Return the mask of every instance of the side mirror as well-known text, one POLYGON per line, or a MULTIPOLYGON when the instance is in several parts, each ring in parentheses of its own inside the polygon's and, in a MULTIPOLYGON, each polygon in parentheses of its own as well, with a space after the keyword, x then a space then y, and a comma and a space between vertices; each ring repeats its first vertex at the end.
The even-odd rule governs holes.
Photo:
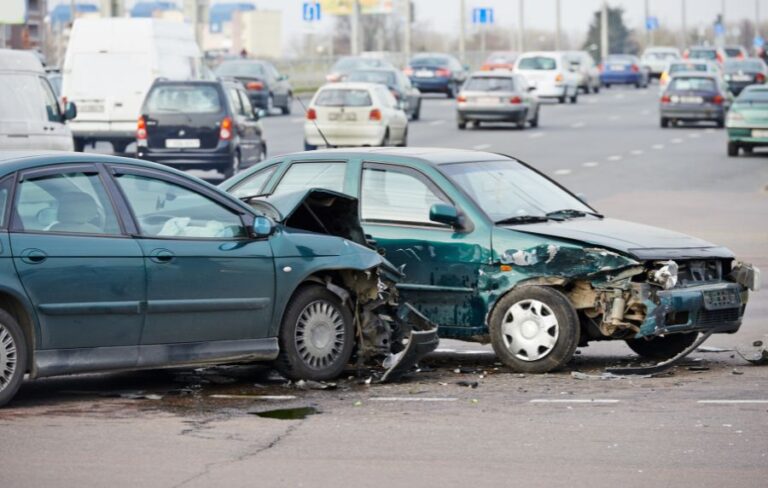
POLYGON ((527 90, 528 92, 532 92, 536 90, 537 88, 536 86, 532 85, 530 86, 528 86, 527 90))
POLYGON ((269 218, 262 216, 255 216, 252 225, 249 230, 250 230, 250 236, 254 238, 265 238, 271 236, 275 229, 275 224, 269 218))
POLYGON ((257 107, 253 107, 253 116, 257 121, 265 116, 266 116, 266 111, 257 107))
POLYGON ((75 103, 70 101, 71 102, 67 102, 63 116, 64 121, 68 120, 72 120, 76 118, 77 114, 77 108, 75 103))
POLYGON ((284 81, 289 79, 289 75, 285 74, 282 74, 278 76, 277 81, 284 81))
POLYGON ((445 224, 455 227, 460 226, 461 220, 457 208, 452 205, 444 203, 436 203, 431 206, 429 216, 430 220, 434 222, 445 224))

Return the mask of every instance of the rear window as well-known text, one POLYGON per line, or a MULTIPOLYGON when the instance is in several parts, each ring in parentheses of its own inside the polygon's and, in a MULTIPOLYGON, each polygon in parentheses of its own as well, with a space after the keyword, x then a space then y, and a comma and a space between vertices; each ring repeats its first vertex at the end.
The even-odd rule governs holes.
POLYGON ((702 63, 693 63, 689 64, 677 63, 671 65, 669 69, 669 73, 674 73, 686 71, 698 71, 703 72, 707 71, 707 65, 702 63))
POLYGON ((689 58, 697 59, 701 59, 716 60, 717 56, 715 50, 692 50, 689 54, 689 58))
POLYGON ((509 64, 513 63, 516 59, 516 54, 512 53, 492 53, 485 62, 491 64, 509 64))
POLYGON ((373 58, 363 58, 347 57, 341 59, 334 64, 332 71, 344 70, 348 71, 356 69, 379 67, 385 66, 385 62, 381 60, 373 58))
POLYGON ((717 89, 715 82, 709 78, 675 78, 670 85, 669 89, 674 90, 687 91, 685 90, 704 91, 716 91, 717 89))
POLYGON ((726 73, 731 73, 740 71, 755 72, 759 72, 763 71, 763 63, 756 61, 727 61, 724 66, 726 73))
POLYGON ((736 103, 768 103, 768 89, 751 89, 747 88, 749 89, 744 90, 736 100, 736 103))
POLYGON ((224 76, 243 77, 261 77, 266 76, 266 71, 263 65, 259 63, 249 62, 241 62, 229 63, 225 62, 216 69, 216 74, 224 76))
POLYGON ((442 57, 419 57, 411 60, 410 65, 413 66, 449 66, 449 59, 442 57))
POLYGON ((511 77, 475 77, 469 79, 463 88, 464 90, 473 91, 513 91, 516 89, 514 81, 511 77))
POLYGON ((520 60, 518 67, 519 69, 528 70, 555 70, 557 66, 557 62, 554 58, 541 56, 536 56, 534 57, 527 57, 520 60))
POLYGON ((724 50, 727 56, 731 57, 735 57, 739 56, 743 53, 742 52, 740 48, 725 48, 724 50))
POLYGON ((346 80, 356 82, 365 82, 381 84, 392 86, 396 85, 396 77, 394 72, 380 71, 353 71, 347 75, 346 80))
POLYGON ((223 110, 218 88, 208 85, 160 85, 153 88, 149 94, 145 110, 151 113, 185 113, 189 114, 218 113, 223 110))
POLYGON ((368 90, 358 89, 335 89, 323 89, 317 96, 314 105, 318 106, 333 107, 363 107, 372 105, 372 101, 368 90))
POLYGON ((645 54, 646 59, 659 60, 664 60, 677 59, 680 57, 676 53, 672 52, 650 52, 645 54))
POLYGON ((621 64, 636 63, 636 58, 632 56, 608 56, 606 59, 606 63, 614 63, 621 64))

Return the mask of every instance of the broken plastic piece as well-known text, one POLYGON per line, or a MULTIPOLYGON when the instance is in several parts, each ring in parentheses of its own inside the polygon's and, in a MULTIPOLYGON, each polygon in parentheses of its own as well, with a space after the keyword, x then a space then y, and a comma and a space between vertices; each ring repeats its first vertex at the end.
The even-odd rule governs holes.
POLYGON ((639 367, 613 368, 608 368, 606 371, 610 373, 622 375, 642 375, 657 374, 666 371, 699 347, 712 335, 713 331, 712 329, 701 335, 695 342, 675 356, 665 361, 659 363, 653 366, 639 367))

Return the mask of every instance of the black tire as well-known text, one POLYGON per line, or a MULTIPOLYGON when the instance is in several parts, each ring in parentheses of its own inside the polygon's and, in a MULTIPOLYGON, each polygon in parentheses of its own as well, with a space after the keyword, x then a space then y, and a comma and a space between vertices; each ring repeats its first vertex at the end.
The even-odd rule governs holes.
POLYGON ((741 148, 744 152, 746 154, 752 154, 754 149, 752 146, 742 146, 741 148))
POLYGON ((465 130, 467 126, 467 122, 464 120, 461 120, 457 121, 457 128, 460 130, 465 130))
POLYGON ((389 128, 387 128, 380 144, 380 147, 388 147, 391 145, 389 128))
POLYGON ((289 93, 286 98, 285 106, 281 107, 281 111, 283 115, 290 115, 292 111, 293 97, 294 96, 290 93, 289 93))
POLYGON ((600 91, 600 86, 598 85, 594 87, 593 88, 593 93, 598 94, 600 91))
POLYGON ((566 102, 566 95, 562 95, 564 96, 558 97, 558 103, 563 104, 566 102))
POLYGON ((0 353, 0 407, 8 403, 16 394, 21 384, 28 365, 26 337, 16 320, 4 310, 0 310, 0 348, 4 348, 0 353), (9 352, 12 347, 13 352, 9 352), (7 373, 8 369, 12 372, 7 373))
POLYGON ((407 127, 403 136, 403 139, 401 143, 396 146, 400 147, 407 147, 408 143, 408 130, 407 127))
POLYGON ((727 145, 727 155, 730 157, 737 157, 739 154, 740 145, 735 142, 731 141, 729 141, 727 145))
POLYGON ((660 121, 660 125, 662 128, 666 128, 669 127, 669 123, 670 123, 669 119, 665 117, 661 117, 660 121))
POLYGON ((446 95, 448 99, 454 99, 456 95, 457 88, 455 83, 450 83, 446 91, 446 95))
POLYGON ((721 119, 717 119, 716 122, 718 128, 724 128, 725 126, 725 119, 723 118, 719 118, 721 119))
POLYGON ((531 128, 537 128, 539 125, 539 120, 540 110, 538 106, 537 108, 534 117, 530 121, 529 123, 531 128))
POLYGON ((576 104, 578 101, 578 93, 575 93, 574 95, 570 97, 570 103, 572 104, 576 104))
POLYGON ((280 352, 274 364, 275 368, 285 377, 292 380, 301 379, 319 381, 330 380, 339 376, 349 361, 353 351, 355 343, 352 313, 341 302, 337 296, 324 287, 313 284, 299 288, 290 301, 285 312, 278 337, 280 352), (316 331, 320 331, 319 338, 314 334, 306 333, 312 325, 307 322, 313 314, 318 314, 322 323, 314 325, 316 331), (313 337, 320 342, 313 343, 313 337), (335 339, 333 345, 329 339, 335 339))
POLYGON ((644 358, 658 360, 664 360, 672 358, 693 344, 698 337, 698 333, 679 333, 665 336, 666 337, 656 337, 650 340, 642 339, 628 339, 625 341, 632 351, 644 358))
MULTIPOLYGON (((515 371, 527 373, 545 373, 562 367, 572 358, 580 339, 580 327, 577 313, 566 296, 554 288, 539 286, 522 286, 511 291, 502 297, 495 306, 489 321, 490 337, 493 348, 499 360, 515 371), (533 354, 544 354, 540 358, 522 359, 521 355, 531 358, 530 351, 525 351, 524 342, 516 346, 512 334, 515 326, 508 324, 505 328, 505 322, 514 317, 513 306, 518 306, 518 313, 527 313, 536 308, 531 306, 531 299, 546 306, 548 310, 541 307, 538 319, 526 320, 521 327, 533 322, 537 328, 534 334, 547 340, 551 337, 555 343, 543 352, 540 344, 533 354), (549 324, 553 319, 546 318, 554 315, 555 325, 549 324), (512 352, 514 347, 520 347, 516 352, 512 352), (525 308, 526 302, 530 308, 525 308)), ((526 333, 521 331, 521 336, 526 333)), ((528 338, 534 342, 537 340, 528 338)))
POLYGON ((114 141, 112 142, 113 152, 115 154, 121 154, 125 153, 125 151, 129 143, 124 141, 114 141))
POLYGON ((515 128, 518 130, 524 130, 526 126, 528 117, 528 113, 526 110, 523 115, 519 120, 515 121, 515 128))
POLYGON ((638 83, 635 83, 635 88, 638 89, 642 88, 642 84, 640 82, 636 82, 638 83))
POLYGON ((241 164, 240 154, 239 150, 235 150, 231 158, 230 164, 222 168, 222 172, 225 180, 234 176, 239 169, 241 164))
POLYGON ((307 151, 312 151, 317 150, 318 146, 309 144, 305 139, 304 144, 304 150, 307 151))
POLYGON ((86 144, 84 139, 80 138, 73 138, 74 151, 77 152, 83 152, 86 144))
POLYGON ((412 120, 415 121, 419 120, 420 118, 421 104, 421 100, 419 100, 416 110, 413 112, 412 116, 412 120))
POLYGON ((610 89, 611 85, 610 83, 607 83, 603 85, 605 88, 610 89))

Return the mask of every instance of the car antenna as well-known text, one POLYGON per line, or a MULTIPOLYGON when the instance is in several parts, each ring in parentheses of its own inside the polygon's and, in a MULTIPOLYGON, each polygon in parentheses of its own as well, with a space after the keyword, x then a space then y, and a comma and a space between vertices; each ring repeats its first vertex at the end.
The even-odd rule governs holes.
MULTIPOLYGON (((317 124, 316 120, 312 119, 313 124, 322 138, 327 148, 334 148, 337 146, 334 146, 330 145, 327 139, 317 124)), ((300 104, 304 110, 305 114, 309 111, 308 110, 306 106, 303 102, 300 97, 296 97, 296 99, 300 104)))

